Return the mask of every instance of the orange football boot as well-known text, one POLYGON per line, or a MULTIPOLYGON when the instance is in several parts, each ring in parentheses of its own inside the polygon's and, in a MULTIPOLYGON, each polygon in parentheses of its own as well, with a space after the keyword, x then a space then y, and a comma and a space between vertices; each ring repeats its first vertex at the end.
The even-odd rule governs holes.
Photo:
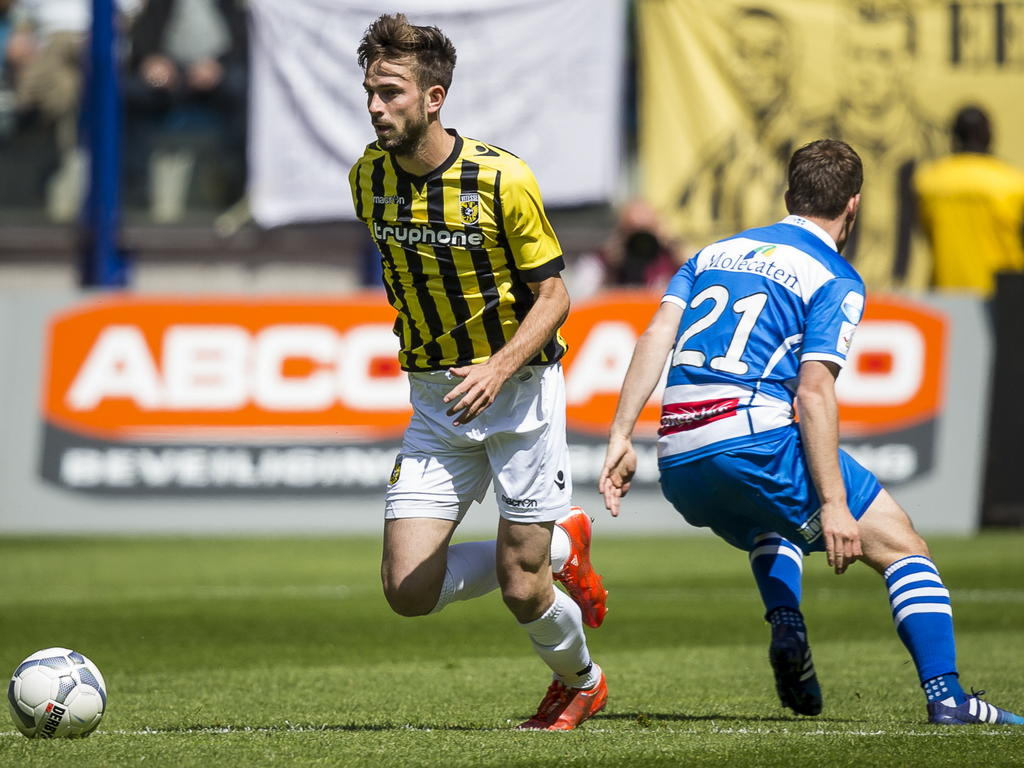
POLYGON ((603 709, 607 702, 608 694, 605 674, 602 671, 597 685, 590 689, 569 688, 557 680, 550 685, 535 714, 528 720, 519 725, 517 729, 528 730, 543 730, 564 731, 571 730, 603 709))

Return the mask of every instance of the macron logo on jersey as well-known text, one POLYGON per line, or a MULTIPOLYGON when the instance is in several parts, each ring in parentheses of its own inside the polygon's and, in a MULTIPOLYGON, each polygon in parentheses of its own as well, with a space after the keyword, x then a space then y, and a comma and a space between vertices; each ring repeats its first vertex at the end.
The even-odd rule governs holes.
POLYGON ((721 251, 710 255, 705 268, 723 270, 741 273, 746 272, 760 275, 776 282, 795 292, 798 288, 798 276, 770 258, 771 254, 777 249, 775 245, 766 245, 754 249, 743 255, 731 254, 726 251, 721 251))

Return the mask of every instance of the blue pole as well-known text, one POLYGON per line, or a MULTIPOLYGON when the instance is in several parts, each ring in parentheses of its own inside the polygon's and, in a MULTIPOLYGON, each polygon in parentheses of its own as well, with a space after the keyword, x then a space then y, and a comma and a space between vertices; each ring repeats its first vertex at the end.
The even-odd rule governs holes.
POLYGON ((90 174, 82 257, 81 284, 90 287, 119 287, 128 284, 128 266, 126 255, 120 248, 120 104, 117 77, 116 38, 113 0, 92 0, 93 18, 85 109, 90 151, 90 174))

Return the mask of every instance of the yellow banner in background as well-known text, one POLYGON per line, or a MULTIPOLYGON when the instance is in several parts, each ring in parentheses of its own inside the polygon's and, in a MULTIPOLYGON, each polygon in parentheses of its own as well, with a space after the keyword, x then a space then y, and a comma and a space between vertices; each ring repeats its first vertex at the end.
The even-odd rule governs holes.
POLYGON ((863 158, 865 173, 862 207, 855 235, 846 252, 871 289, 923 289, 929 285, 931 268, 926 246, 917 232, 911 187, 913 170, 922 161, 950 151, 949 125, 956 110, 969 103, 983 107, 993 120, 995 154, 1024 167, 1024 0, 957 2, 886 0, 715 0, 638 0, 641 188, 688 252, 748 227, 770 223, 784 216, 785 165, 794 148, 816 138, 833 137, 849 142, 863 158))

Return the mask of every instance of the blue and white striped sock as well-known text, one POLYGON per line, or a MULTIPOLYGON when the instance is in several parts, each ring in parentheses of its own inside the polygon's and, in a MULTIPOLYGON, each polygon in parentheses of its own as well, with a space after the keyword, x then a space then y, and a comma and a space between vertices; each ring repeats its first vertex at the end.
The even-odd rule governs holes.
POLYGON ((932 700, 953 698, 953 705, 959 704, 966 698, 957 678, 956 656, 950 596, 933 562, 925 556, 909 556, 892 563, 884 572, 894 622, 899 636, 910 653, 927 696, 932 700))
POLYGON ((799 611, 802 595, 802 568, 803 554, 799 548, 775 532, 758 535, 755 539, 755 544, 749 555, 751 568, 765 607, 766 620, 771 612, 782 607, 799 611))

